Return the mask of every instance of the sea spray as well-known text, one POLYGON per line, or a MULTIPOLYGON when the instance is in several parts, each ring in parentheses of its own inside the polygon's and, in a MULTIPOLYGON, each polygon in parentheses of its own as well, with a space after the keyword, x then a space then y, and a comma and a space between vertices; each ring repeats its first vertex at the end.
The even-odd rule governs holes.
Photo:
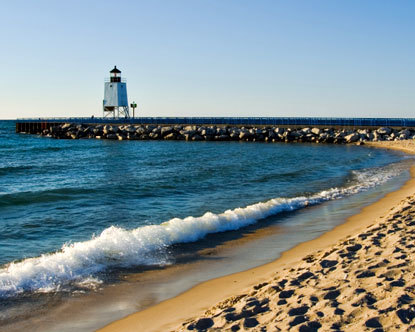
POLYGON ((90 288, 101 282, 96 275, 101 272, 118 267, 129 267, 141 265, 162 265, 167 263, 166 257, 158 254, 171 245, 179 243, 193 242, 201 239, 208 234, 239 229, 257 222, 262 219, 284 212, 297 210, 310 205, 314 205, 358 193, 376 185, 384 183, 402 171, 399 167, 388 166, 381 169, 372 169, 364 171, 352 171, 352 175, 359 181, 347 187, 328 189, 312 195, 289 198, 277 198, 224 212, 219 214, 208 212, 199 217, 174 218, 159 225, 151 225, 129 230, 113 226, 106 229, 99 235, 87 241, 65 244, 60 251, 7 264, 0 269, 0 297, 7 297, 26 292, 40 292, 61 291, 69 288, 73 285, 82 285, 90 288))

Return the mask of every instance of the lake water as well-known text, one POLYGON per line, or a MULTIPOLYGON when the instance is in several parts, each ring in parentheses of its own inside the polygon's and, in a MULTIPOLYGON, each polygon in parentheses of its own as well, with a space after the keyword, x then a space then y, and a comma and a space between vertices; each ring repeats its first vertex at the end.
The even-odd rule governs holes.
MULTIPOLYGON (((38 294, 72 293, 115 282, 121 272, 125 274, 174 265, 178 254, 174 247, 186 243, 197 244, 207 236, 213 237, 249 226, 266 227, 269 219, 294 211, 300 211, 313 205, 318 206, 326 202, 342 200, 395 183, 399 179, 402 184, 409 168, 408 158, 402 154, 356 146, 304 144, 276 144, 237 142, 130 141, 88 140, 58 140, 14 133, 14 122, 0 120, 0 304, 38 294)), ((306 227, 300 230, 293 228, 289 236, 308 231, 306 227)), ((191 251, 192 245, 187 245, 186 250, 191 251)))

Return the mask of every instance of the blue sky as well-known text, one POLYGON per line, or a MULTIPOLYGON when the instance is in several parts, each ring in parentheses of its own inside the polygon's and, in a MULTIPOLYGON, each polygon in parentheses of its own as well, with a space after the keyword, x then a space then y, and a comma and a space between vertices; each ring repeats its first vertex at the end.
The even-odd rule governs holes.
POLYGON ((415 117, 415 1, 352 0, 254 1, 237 0, 91 1, 30 1, 2 1, 2 19, 0 23, 0 61, 4 78, 0 82, 0 118, 12 118, 50 116, 101 116, 104 81, 115 64, 127 80, 129 100, 138 102, 140 115, 147 116, 333 116, 368 117, 415 117))

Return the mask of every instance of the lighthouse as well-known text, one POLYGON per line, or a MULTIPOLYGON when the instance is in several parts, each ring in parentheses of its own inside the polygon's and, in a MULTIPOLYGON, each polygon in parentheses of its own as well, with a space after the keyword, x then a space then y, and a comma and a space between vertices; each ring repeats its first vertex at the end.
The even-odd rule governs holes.
POLYGON ((129 109, 127 95, 127 89, 125 80, 121 78, 121 71, 115 66, 110 72, 110 79, 105 81, 104 97, 103 104, 103 117, 120 117, 129 118, 129 109))

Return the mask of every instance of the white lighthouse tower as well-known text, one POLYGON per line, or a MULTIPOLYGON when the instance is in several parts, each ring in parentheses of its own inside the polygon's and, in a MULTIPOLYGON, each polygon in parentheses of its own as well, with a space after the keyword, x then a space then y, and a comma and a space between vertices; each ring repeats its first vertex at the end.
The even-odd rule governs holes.
POLYGON ((121 71, 115 66, 110 72, 110 80, 105 82, 104 98, 103 103, 103 117, 121 117, 130 118, 129 109, 127 95, 127 90, 125 81, 121 79, 121 71))

